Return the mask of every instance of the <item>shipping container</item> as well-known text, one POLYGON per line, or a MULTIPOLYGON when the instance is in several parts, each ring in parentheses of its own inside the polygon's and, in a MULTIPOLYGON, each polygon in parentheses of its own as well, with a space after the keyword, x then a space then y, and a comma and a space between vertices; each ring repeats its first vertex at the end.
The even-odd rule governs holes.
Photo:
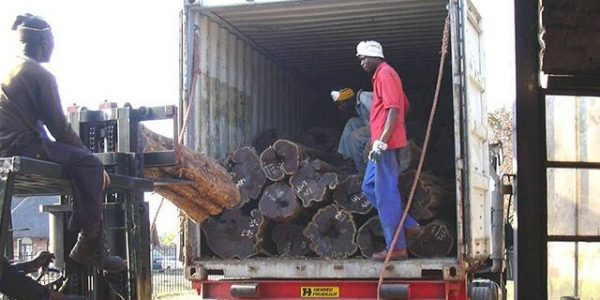
MULTIPOLYGON (((220 160, 264 130, 277 127, 293 140, 300 140, 305 131, 317 125, 342 130, 345 120, 332 102, 329 93, 332 88, 347 85, 355 89, 371 90, 371 75, 364 72, 355 56, 357 42, 364 40, 378 40, 383 46, 386 61, 399 72, 411 106, 406 122, 409 139, 422 142, 436 87, 445 19, 450 16, 450 43, 432 135, 425 168, 443 176, 452 182, 453 197, 447 209, 454 228, 455 247, 449 256, 392 261, 386 273, 392 295, 407 294, 406 299, 466 299, 470 275, 491 255, 491 199, 483 61, 481 18, 475 0, 328 0, 263 2, 218 6, 203 5, 202 1, 188 0, 182 18, 181 68, 182 76, 181 116, 186 107, 192 107, 185 144, 220 160), (194 66, 194 54, 198 63, 194 66)), ((383 264, 356 255, 346 259, 325 259, 314 256, 297 258, 260 256, 244 259, 220 259, 206 247, 201 225, 186 223, 184 239, 186 275, 203 296, 210 298, 304 298, 317 289, 338 298, 373 298, 376 294, 377 280, 383 264)))

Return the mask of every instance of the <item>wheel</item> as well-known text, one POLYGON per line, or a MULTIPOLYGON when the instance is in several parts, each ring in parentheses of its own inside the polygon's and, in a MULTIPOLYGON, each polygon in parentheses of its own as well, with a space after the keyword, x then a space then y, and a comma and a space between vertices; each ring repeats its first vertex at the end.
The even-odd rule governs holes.
POLYGON ((495 282, 488 280, 477 280, 472 283, 470 290, 471 300, 499 300, 498 286, 495 282))

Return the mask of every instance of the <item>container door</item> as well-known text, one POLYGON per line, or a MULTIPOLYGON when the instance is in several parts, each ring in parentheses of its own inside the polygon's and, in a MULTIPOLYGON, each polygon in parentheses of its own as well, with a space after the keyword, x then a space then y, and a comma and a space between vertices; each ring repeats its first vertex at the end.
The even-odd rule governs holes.
POLYGON ((463 226, 459 223, 458 229, 464 234, 463 245, 466 256, 469 261, 486 259, 490 254, 491 222, 490 168, 488 151, 487 112, 486 106, 484 68, 483 35, 481 28, 481 16, 478 12, 477 7, 478 0, 451 0, 450 5, 452 16, 452 44, 453 78, 455 109, 455 123, 457 130, 457 152, 457 190, 460 202, 458 216, 462 216, 464 221, 463 226))

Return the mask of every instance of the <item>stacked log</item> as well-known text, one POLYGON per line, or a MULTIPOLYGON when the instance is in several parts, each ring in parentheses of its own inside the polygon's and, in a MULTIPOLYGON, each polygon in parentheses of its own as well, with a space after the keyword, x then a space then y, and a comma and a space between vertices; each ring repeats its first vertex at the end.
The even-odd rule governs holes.
MULTIPOLYGON (((241 201, 227 205, 235 208, 223 210, 222 202, 202 200, 195 185, 184 185, 174 189, 157 188, 161 193, 167 195, 193 219, 207 219, 202 226, 209 255, 226 259, 265 256, 299 257, 314 256, 326 259, 344 259, 352 257, 370 258, 372 254, 385 248, 385 242, 377 214, 361 190, 363 174, 348 174, 333 153, 287 140, 275 139, 276 135, 269 135, 270 143, 260 153, 251 147, 239 147, 223 162, 230 175, 230 182, 239 192, 241 201)), ((425 171, 420 177, 410 214, 423 225, 422 234, 408 243, 409 253, 416 257, 440 257, 449 255, 455 248, 455 234, 450 223, 445 221, 444 206, 452 204, 452 186, 449 182, 425 171)), ((406 202, 421 148, 410 142, 408 154, 400 158, 409 169, 401 176, 399 188, 406 202)), ((171 177, 178 172, 190 174, 177 169, 162 168, 147 171, 155 177, 171 177)))
POLYGON ((244 214, 241 209, 237 208, 227 210, 217 217, 212 217, 208 219, 202 224, 202 228, 205 234, 207 243, 211 250, 218 256, 222 258, 234 258, 245 259, 257 255, 261 250, 260 245, 262 242, 266 224, 263 217, 258 210, 253 210, 248 214, 244 214))
MULTIPOLYGON (((220 214, 224 209, 236 206, 240 201, 240 190, 233 181, 230 174, 215 160, 202 153, 194 151, 184 146, 179 146, 176 152, 176 166, 145 169, 145 176, 149 178, 172 178, 188 180, 191 184, 179 184, 157 187, 155 191, 170 201, 197 223, 201 223, 207 216, 220 214)), ((144 151, 148 152, 163 151, 174 149, 174 144, 172 139, 157 134, 142 126, 142 133, 145 139, 144 151)))
POLYGON ((357 249, 357 245, 354 238, 357 228, 351 213, 338 207, 337 205, 333 204, 318 210, 304 231, 304 235, 310 240, 310 246, 317 255, 321 257, 336 259, 345 259, 352 255, 357 249))

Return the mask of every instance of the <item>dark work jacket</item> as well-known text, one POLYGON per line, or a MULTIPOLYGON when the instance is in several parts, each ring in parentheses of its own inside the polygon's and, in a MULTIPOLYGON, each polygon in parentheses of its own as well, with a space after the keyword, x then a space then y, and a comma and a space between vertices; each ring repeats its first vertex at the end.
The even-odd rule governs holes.
POLYGON ((43 127, 45 125, 56 141, 78 147, 83 147, 79 138, 69 125, 63 112, 55 77, 46 69, 37 62, 24 56, 1 83, 0 100, 0 156, 6 156, 19 155, 24 148, 36 145, 43 147, 41 140, 48 138, 43 127))

